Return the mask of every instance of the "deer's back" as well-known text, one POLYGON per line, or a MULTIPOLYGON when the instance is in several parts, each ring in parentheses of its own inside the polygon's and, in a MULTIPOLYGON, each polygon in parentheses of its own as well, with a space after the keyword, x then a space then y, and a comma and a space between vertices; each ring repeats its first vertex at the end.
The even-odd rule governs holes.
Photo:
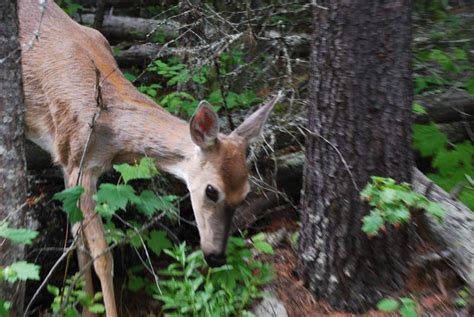
POLYGON ((26 109, 26 136, 51 153, 54 160, 64 166, 78 163, 89 132, 89 125, 93 114, 96 110, 96 69, 100 70, 103 96, 105 104, 117 104, 117 102, 150 104, 123 76, 118 68, 106 39, 96 30, 79 25, 68 16, 52 1, 47 1, 47 6, 42 19, 37 0, 19 0, 20 39, 22 46, 22 64, 26 109), (34 41, 34 34, 40 25, 38 40, 34 41), (32 48, 28 47, 32 40, 32 48))

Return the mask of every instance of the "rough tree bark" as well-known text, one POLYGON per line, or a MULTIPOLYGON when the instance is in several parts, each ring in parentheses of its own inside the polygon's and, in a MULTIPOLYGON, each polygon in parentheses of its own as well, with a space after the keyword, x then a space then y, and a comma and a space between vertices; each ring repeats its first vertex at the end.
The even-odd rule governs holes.
POLYGON ((411 25, 410 16, 411 6, 409 0, 395 1, 361 1, 325 0, 317 3, 328 10, 315 7, 310 94, 309 129, 313 132, 306 144, 306 162, 304 170, 299 261, 299 273, 310 290, 319 298, 325 299, 335 307, 352 311, 365 311, 385 295, 400 289, 404 283, 405 272, 412 252, 412 227, 408 226, 398 231, 389 229, 385 235, 369 239, 361 230, 363 216, 368 213, 368 206, 360 201, 359 192, 373 175, 392 177, 399 181, 410 181, 413 162, 410 148, 411 110, 412 96, 410 60, 411 25))
MULTIPOLYGON (((2 140, 0 144, 0 221, 7 219, 10 227, 18 227, 23 225, 24 213, 22 206, 25 201, 27 186, 26 169, 23 139, 23 115, 24 111, 21 78, 21 72, 19 60, 20 56, 20 45, 18 39, 17 4, 15 0, 0 1, 0 116, 1 120, 0 133, 2 140)), ((24 284, 16 284, 0 283, 0 298, 12 301, 11 310, 11 316, 19 316, 23 309, 24 291, 24 284)), ((24 257, 24 250, 23 246, 14 245, 0 238, 0 266, 8 265, 24 257)))

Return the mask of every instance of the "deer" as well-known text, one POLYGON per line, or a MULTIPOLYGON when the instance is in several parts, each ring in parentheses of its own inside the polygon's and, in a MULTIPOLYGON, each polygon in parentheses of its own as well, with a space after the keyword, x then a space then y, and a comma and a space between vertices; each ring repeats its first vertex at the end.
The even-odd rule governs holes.
MULTIPOLYGON (((72 233, 88 248, 88 252, 78 251, 79 268, 83 269, 93 258, 93 268, 100 282, 107 317, 117 316, 113 282, 113 260, 105 238, 102 220, 95 211, 95 204, 92 197, 96 192, 99 177, 115 164, 124 162, 133 163, 146 155, 155 159, 158 168, 182 180, 188 188, 200 238, 200 247, 209 266, 216 267, 226 263, 226 248, 229 230, 235 209, 245 198, 250 189, 248 168, 246 162, 246 149, 259 138, 272 109, 282 95, 279 94, 245 119, 240 125, 229 134, 220 133, 219 117, 210 104, 202 100, 189 123, 169 113, 139 91, 124 77, 112 55, 110 45, 103 35, 94 29, 76 23, 51 0, 42 13, 37 0, 20 0, 18 9, 19 19, 19 38, 22 45, 22 55, 21 59, 25 105, 25 136, 48 152, 55 164, 63 171, 65 187, 72 187, 79 183, 85 190, 79 201, 83 217, 82 223, 73 225, 72 233), (95 122, 91 133, 91 120, 97 111, 96 102, 97 74, 101 75, 101 98, 105 108, 95 122), (32 36, 36 33, 39 25, 41 29, 38 39, 31 45, 32 36)), ((86 292, 93 294, 91 269, 84 271, 86 292)), ((90 314, 84 309, 83 316, 90 314)))

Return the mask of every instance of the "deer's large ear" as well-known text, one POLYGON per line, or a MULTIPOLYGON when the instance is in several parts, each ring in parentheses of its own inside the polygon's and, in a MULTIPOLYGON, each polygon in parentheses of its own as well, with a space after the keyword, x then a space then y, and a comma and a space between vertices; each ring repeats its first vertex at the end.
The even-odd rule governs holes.
POLYGON ((218 117, 212 108, 210 104, 205 101, 201 101, 195 113, 190 122, 190 134, 192 139, 195 144, 204 149, 209 147, 215 144, 219 131, 218 117))
POLYGON ((261 136, 264 124, 267 120, 270 113, 274 106, 283 95, 280 91, 275 97, 247 118, 231 133, 236 134, 244 138, 248 144, 252 143, 261 136))

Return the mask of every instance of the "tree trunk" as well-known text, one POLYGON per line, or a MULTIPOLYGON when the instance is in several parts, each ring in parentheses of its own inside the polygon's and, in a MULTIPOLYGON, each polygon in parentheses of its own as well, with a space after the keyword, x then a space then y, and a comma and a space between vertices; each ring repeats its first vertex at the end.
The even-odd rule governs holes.
MULTIPOLYGON (((23 225, 24 213, 22 206, 25 202, 27 186, 26 169, 23 139, 23 118, 24 110, 21 80, 20 55, 20 45, 18 39, 17 6, 16 1, 12 0, 0 1, 0 117, 2 121, 0 125, 0 134, 2 138, 0 145, 0 221, 7 219, 10 227, 19 227, 23 225)), ((1 282, 0 287, 0 299, 12 301, 11 316, 20 316, 23 308, 24 284, 12 284, 1 282)), ((24 247, 12 244, 0 238, 0 267, 10 264, 24 257, 24 247)))
POLYGON ((359 192, 369 180, 371 175, 391 177, 399 181, 410 181, 413 163, 410 146, 411 142, 411 105, 412 101, 410 44, 411 40, 410 1, 328 1, 317 1, 326 10, 315 7, 313 43, 311 59, 313 76, 311 80, 309 119, 309 129, 313 132, 306 143, 306 162, 304 170, 299 261, 299 272, 308 288, 319 298, 324 299, 337 308, 353 311, 365 311, 385 295, 398 290, 404 285, 405 272, 412 252, 412 226, 407 226, 398 231, 389 228, 386 234, 369 239, 361 230, 363 216, 368 213, 369 207, 360 201, 359 192))

